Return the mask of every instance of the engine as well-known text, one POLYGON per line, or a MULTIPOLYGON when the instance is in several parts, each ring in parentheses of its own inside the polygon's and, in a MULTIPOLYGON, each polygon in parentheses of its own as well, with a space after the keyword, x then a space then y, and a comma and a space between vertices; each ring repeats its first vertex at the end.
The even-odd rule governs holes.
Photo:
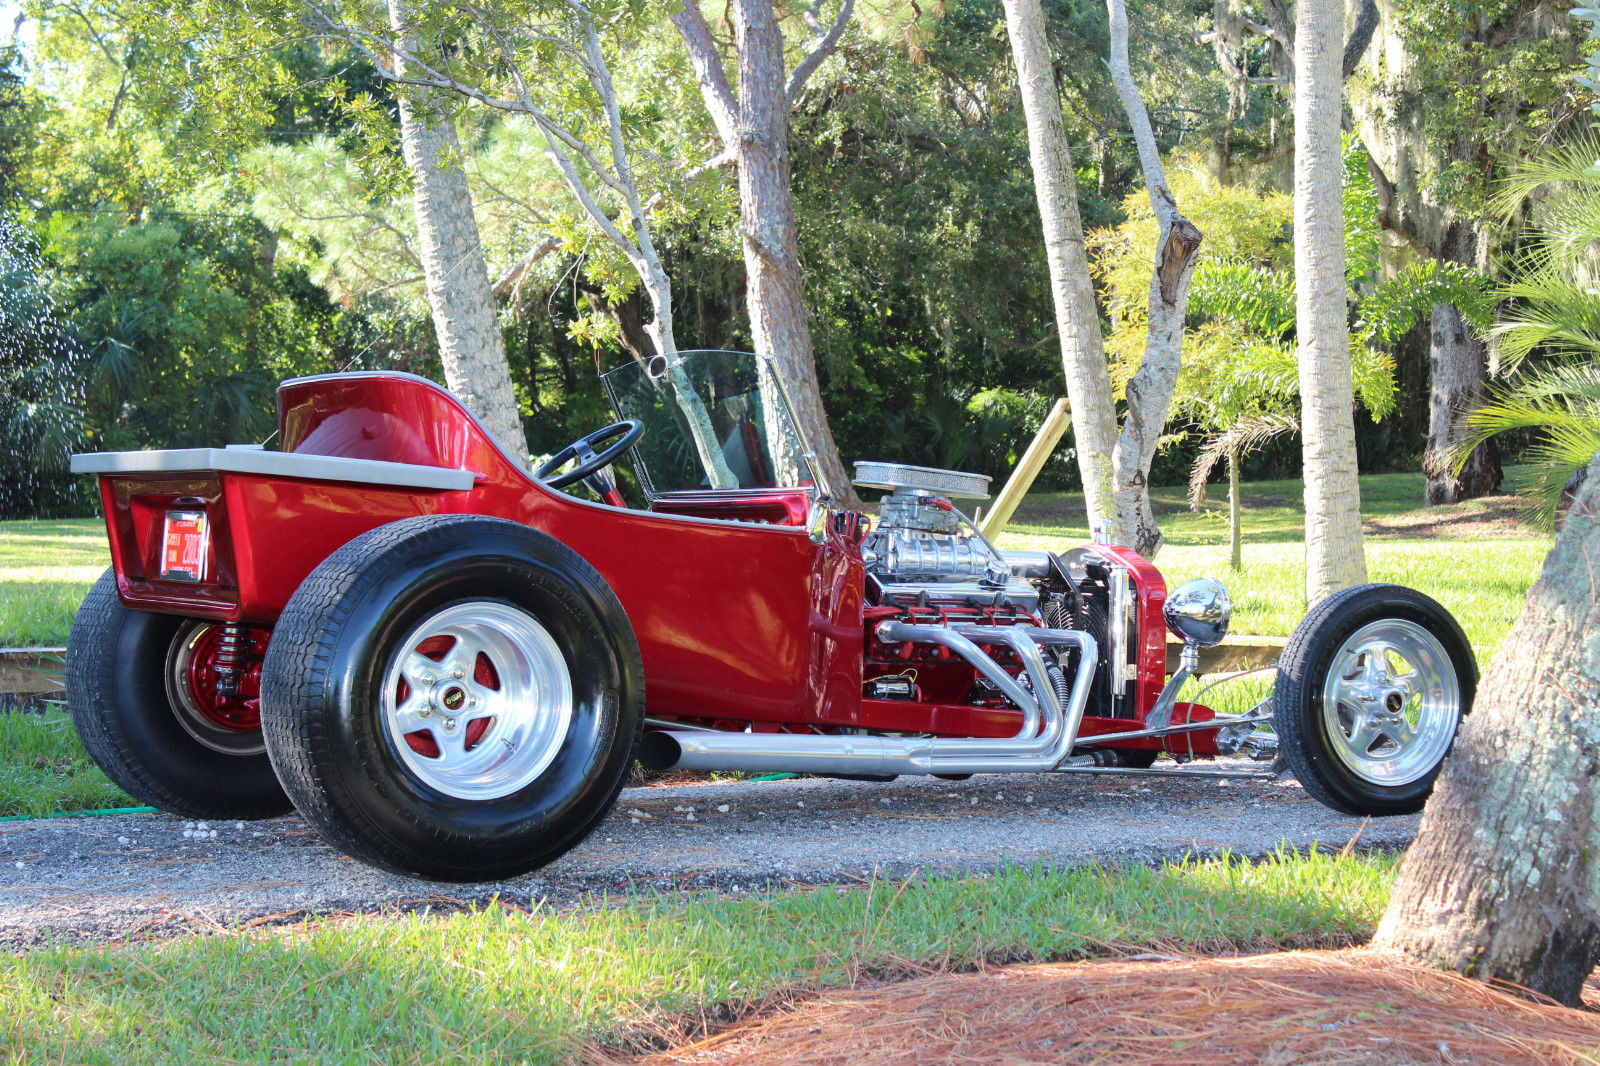
POLYGON ((979 599, 1008 604, 1030 612, 1038 610, 1039 592, 1026 578, 1046 576, 1050 562, 1044 553, 1000 553, 950 499, 987 499, 988 476, 883 462, 857 462, 855 483, 858 487, 888 490, 880 503, 879 521, 861 546, 867 571, 879 585, 880 602, 896 602, 907 598, 973 604, 979 599))
MULTIPOLYGON (((1127 665, 1134 642, 1131 582, 1126 567, 1079 548, 1053 560, 1046 552, 1000 552, 950 500, 988 499, 988 476, 883 462, 857 462, 855 485, 888 491, 880 502, 879 521, 861 545, 874 601, 868 617, 893 618, 926 624, 1031 625, 1085 631, 1102 647, 1091 697, 1092 713, 1119 717, 1131 714, 1131 701, 1125 699, 1133 672, 1127 665)), ((879 648, 869 647, 868 672, 883 672, 869 687, 869 694, 887 695, 889 681, 898 680, 909 663, 896 663, 879 648)), ((1076 665, 1064 657, 1059 665, 1069 679, 1076 665)), ((935 681, 923 663, 923 682, 935 681)), ((982 695, 983 684, 980 678, 974 694, 982 695)))

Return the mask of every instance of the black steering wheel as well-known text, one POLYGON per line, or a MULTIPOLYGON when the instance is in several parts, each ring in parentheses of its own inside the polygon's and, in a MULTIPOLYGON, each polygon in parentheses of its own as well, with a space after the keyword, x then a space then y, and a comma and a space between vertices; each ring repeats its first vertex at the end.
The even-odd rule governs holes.
POLYGON ((635 418, 611 424, 564 447, 538 468, 534 476, 550 488, 557 489, 566 487, 597 473, 612 463, 634 445, 644 433, 643 423, 635 418), (556 473, 563 465, 577 459, 577 465, 562 473, 556 473))

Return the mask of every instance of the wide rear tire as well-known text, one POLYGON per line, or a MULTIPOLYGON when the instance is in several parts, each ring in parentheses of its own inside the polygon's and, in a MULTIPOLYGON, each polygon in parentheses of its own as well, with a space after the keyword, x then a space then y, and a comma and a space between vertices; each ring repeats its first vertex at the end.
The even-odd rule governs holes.
POLYGON ((450 881, 483 881, 515 876, 553 860, 584 839, 616 801, 642 727, 644 682, 638 645, 621 605, 599 574, 565 545, 515 522, 448 514, 402 520, 360 536, 325 560, 296 591, 280 619, 263 669, 263 725, 269 754, 294 804, 330 843, 358 859, 395 871, 450 881))
MULTIPOLYGON (((83 600, 70 632, 65 665, 67 702, 78 733, 93 760, 117 786, 142 803, 176 815, 204 819, 259 819, 285 814, 292 808, 265 754, 259 726, 244 720, 251 712, 218 699, 214 690, 192 688, 201 672, 193 657, 215 636, 216 624, 127 609, 118 598, 114 572, 106 571, 83 600)), ((260 640, 265 632, 251 631, 260 640)))
POLYGON ((1461 716, 1470 710, 1478 677, 1473 651, 1458 623, 1440 604, 1418 591, 1397 585, 1369 584, 1343 590, 1318 603, 1291 635, 1280 661, 1274 693, 1273 722, 1285 760, 1308 794, 1336 810, 1353 815, 1394 815, 1421 810, 1457 733, 1461 716))

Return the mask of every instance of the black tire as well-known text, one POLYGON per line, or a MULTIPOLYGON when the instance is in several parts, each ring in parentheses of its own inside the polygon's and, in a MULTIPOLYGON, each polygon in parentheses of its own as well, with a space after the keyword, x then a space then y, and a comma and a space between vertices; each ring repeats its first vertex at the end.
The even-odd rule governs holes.
MULTIPOLYGON (((279 621, 263 667, 263 726, 270 756, 294 804, 330 843, 356 858, 390 870, 449 881, 484 881, 514 876, 548 863, 584 839, 611 807, 623 784, 642 730, 644 681, 639 648, 622 606, 600 575, 576 553, 544 534, 507 520, 443 514, 402 520, 361 535, 325 560, 295 592, 279 621), (544 666, 567 677, 570 712, 563 725, 546 697, 501 704, 507 723, 532 722, 547 763, 520 764, 537 775, 523 785, 513 774, 502 780, 505 790, 474 793, 467 778, 447 778, 443 716, 431 719, 425 738, 436 746, 429 757, 397 723, 412 699, 407 666, 432 638, 422 636, 437 618, 509 619, 513 632, 552 652, 544 666)), ((523 751, 489 730, 504 728, 495 716, 474 743, 466 712, 451 711, 450 729, 460 712, 466 738, 449 759, 492 757, 507 742, 510 763, 523 751)), ((421 706, 463 705, 466 682, 443 679, 416 698, 421 706)), ((491 656, 491 681, 511 669, 491 656)), ((484 623, 475 632, 488 642, 500 631, 484 623)))
POLYGON ((1283 758, 1310 796, 1346 814, 1380 816, 1412 813, 1422 808, 1453 742, 1461 716, 1470 711, 1478 678, 1475 656, 1461 627, 1441 605, 1419 591, 1395 585, 1368 584, 1339 591, 1316 605, 1291 635, 1279 664, 1273 699, 1273 721, 1283 758), (1369 743, 1363 725, 1370 713, 1380 720, 1369 743), (1378 664, 1376 676, 1360 673, 1369 659, 1378 664), (1331 684, 1335 699, 1332 707, 1324 698, 1331 684), (1336 669, 1344 681, 1329 677, 1336 669))
POLYGON ((168 666, 175 644, 194 628, 191 620, 127 609, 118 598, 114 574, 108 570, 93 586, 79 608, 70 633, 65 665, 67 701, 77 731, 92 759, 117 786, 142 803, 184 817, 206 819, 261 819, 285 814, 292 808, 259 744, 253 754, 229 754, 204 746, 182 725, 168 691, 168 666))

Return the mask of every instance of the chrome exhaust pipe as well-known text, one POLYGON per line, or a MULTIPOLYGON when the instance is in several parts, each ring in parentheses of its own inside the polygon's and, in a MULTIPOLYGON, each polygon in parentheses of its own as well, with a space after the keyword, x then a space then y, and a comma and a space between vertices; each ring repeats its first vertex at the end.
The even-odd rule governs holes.
POLYGON ((649 768, 881 776, 1052 771, 1072 750, 1098 663, 1098 646, 1085 632, 1027 627, 937 627, 885 621, 875 633, 880 641, 940 644, 957 652, 1024 712, 1023 728, 1012 738, 913 738, 867 735, 807 735, 666 730, 647 733, 639 750, 640 761, 649 768), (1039 651, 1040 645, 1077 647, 1081 653, 1065 709, 1059 705, 1039 651), (1034 692, 1029 693, 978 646, 978 642, 1007 645, 1020 656, 1034 692))

